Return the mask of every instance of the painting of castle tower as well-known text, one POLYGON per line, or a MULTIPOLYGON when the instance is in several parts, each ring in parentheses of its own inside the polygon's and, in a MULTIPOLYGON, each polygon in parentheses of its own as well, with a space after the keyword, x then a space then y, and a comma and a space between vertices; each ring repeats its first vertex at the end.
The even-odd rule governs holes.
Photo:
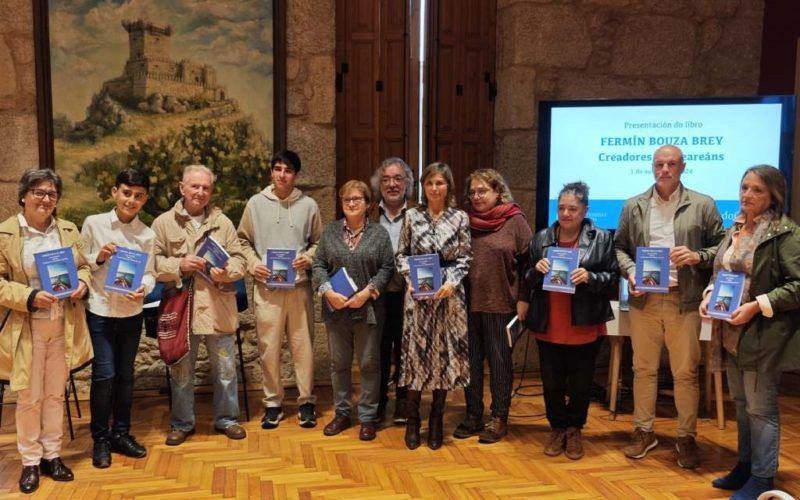
POLYGON ((113 98, 121 102, 137 104, 155 93, 180 99, 200 98, 212 102, 226 100, 226 88, 218 84, 216 69, 208 64, 197 64, 187 59, 176 61, 171 59, 170 48, 172 29, 171 25, 159 25, 139 19, 134 21, 124 20, 120 24, 128 32, 129 42, 129 56, 121 76, 104 82, 102 88, 113 98))
POLYGON ((88 215, 111 209, 110 193, 117 173, 126 168, 137 168, 151 179, 150 195, 141 215, 147 222, 170 208, 181 197, 177 186, 184 165, 202 163, 213 170, 217 179, 215 203, 236 221, 247 199, 267 184, 274 131, 274 45, 273 0, 83 0, 79 1, 48 1, 49 59, 52 104, 54 164, 64 183, 59 209, 60 215, 79 224, 88 215))

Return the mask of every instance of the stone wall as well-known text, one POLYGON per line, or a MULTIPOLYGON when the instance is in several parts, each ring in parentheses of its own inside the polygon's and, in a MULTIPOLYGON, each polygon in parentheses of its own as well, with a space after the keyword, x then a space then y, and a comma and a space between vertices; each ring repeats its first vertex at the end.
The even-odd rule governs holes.
POLYGON ((532 217, 535 198, 537 137, 537 108, 539 100, 597 98, 631 98, 754 95, 758 87, 764 0, 588 0, 580 2, 553 0, 498 0, 497 23, 497 77, 498 93, 495 110, 495 163, 510 181, 514 193, 532 217))
POLYGON ((18 180, 24 170, 38 164, 38 149, 36 107, 33 32, 33 12, 30 0, 0 0, 0 219, 4 219, 17 210, 16 189, 18 180))

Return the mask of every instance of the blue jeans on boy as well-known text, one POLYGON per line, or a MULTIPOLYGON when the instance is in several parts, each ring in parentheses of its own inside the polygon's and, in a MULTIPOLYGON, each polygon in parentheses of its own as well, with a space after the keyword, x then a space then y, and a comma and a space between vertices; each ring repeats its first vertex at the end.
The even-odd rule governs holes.
POLYGON ((730 393, 735 403, 738 432, 738 450, 740 462, 751 463, 751 475, 764 478, 773 478, 777 473, 780 440, 779 423, 778 390, 781 374, 777 371, 766 372, 746 371, 739 369, 729 355, 727 363, 727 376, 730 393))
POLYGON ((201 339, 205 339, 211 371, 210 375, 214 386, 213 395, 214 427, 219 430, 223 430, 232 425, 237 424, 239 410, 235 356, 235 334, 219 334, 201 335, 191 334, 190 339, 190 349, 188 355, 176 364, 170 367, 170 374, 172 398, 171 423, 172 429, 187 432, 195 428, 194 397, 194 385, 195 369, 198 347, 201 339))
POLYGON ((141 314, 123 318, 116 318, 97 315, 87 311, 86 316, 94 352, 92 366, 90 404, 91 408, 91 432, 94 439, 109 437, 109 419, 113 410, 113 422, 110 433, 119 434, 127 434, 131 426, 131 412, 134 378, 134 363, 138 350, 141 335, 143 318, 141 314))

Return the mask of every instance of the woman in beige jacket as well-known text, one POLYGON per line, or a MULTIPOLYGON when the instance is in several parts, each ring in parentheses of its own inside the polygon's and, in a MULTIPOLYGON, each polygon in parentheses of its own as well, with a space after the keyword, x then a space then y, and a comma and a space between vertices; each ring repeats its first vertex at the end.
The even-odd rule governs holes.
POLYGON ((69 370, 83 365, 91 359, 92 352, 81 299, 85 296, 91 278, 88 264, 83 254, 77 227, 72 223, 56 218, 53 213, 61 193, 61 180, 52 170, 35 169, 25 172, 19 183, 18 198, 22 211, 0 224, 0 379, 8 382, 11 389, 17 392, 16 419, 17 440, 23 467, 19 483, 21 492, 30 493, 38 489, 40 472, 58 481, 72 481, 73 474, 60 459, 61 438, 63 433, 63 393, 69 370), (63 247, 71 247, 78 274, 78 287, 71 295, 61 300, 43 290, 34 261, 34 254, 63 247))

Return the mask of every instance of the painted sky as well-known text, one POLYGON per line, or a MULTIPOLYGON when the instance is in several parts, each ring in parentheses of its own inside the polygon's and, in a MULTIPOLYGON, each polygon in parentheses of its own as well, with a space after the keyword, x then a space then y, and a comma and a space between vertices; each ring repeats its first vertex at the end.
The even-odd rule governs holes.
POLYGON ((172 25, 171 56, 173 60, 189 59, 196 63, 208 63, 216 68, 219 83, 227 88, 228 94, 238 100, 242 109, 252 115, 268 141, 272 139, 272 39, 272 1, 268 0, 51 0, 49 21, 54 114, 64 113, 73 121, 83 120, 92 95, 100 90, 103 82, 121 75, 129 53, 128 34, 121 25, 122 20, 142 19, 161 25, 172 25))

